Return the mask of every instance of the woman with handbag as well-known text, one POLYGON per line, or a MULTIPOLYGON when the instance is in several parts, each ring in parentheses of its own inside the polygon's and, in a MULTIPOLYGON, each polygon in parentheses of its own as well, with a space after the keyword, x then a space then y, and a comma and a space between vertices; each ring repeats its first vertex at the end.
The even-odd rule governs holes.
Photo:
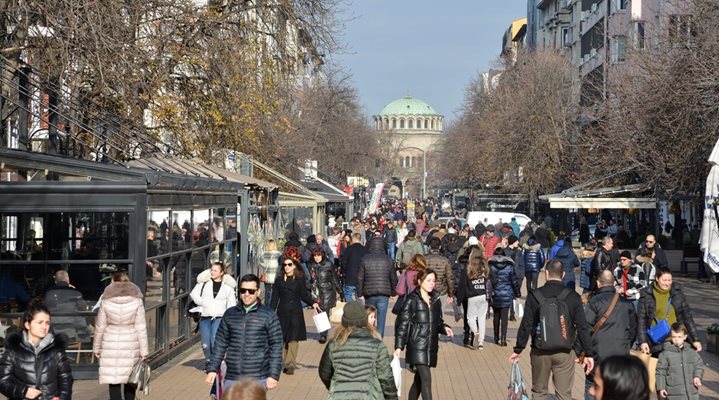
POLYGON ((303 270, 298 259, 290 258, 285 258, 283 262, 283 272, 276 280, 272 290, 273 292, 270 306, 278 315, 283 334, 284 347, 283 360, 285 367, 282 372, 291 376, 296 368, 296 359, 300 341, 306 341, 306 329, 301 301, 312 305, 316 312, 320 311, 319 304, 314 302, 307 287, 303 270))
POLYGON ((427 264, 425 257, 420 254, 415 254, 410 260, 405 269, 401 273, 396 289, 398 297, 392 309, 392 313, 396 315, 400 312, 403 302, 407 295, 416 289, 416 279, 418 272, 426 268, 427 264))
POLYGON ((126 274, 122 272, 113 273, 111 284, 105 288, 102 297, 102 302, 96 318, 93 352, 99 360, 99 384, 109 384, 110 400, 122 400, 124 392, 124 400, 135 400, 136 387, 128 383, 128 378, 135 364, 148 356, 148 344, 145 313, 143 302, 143 295, 138 286, 131 282, 126 274))
MULTIPOLYGON (((315 292, 314 288, 316 288, 316 294, 321 310, 330 314, 332 308, 336 306, 337 295, 341 295, 342 290, 337 281, 333 264, 327 258, 325 252, 318 248, 313 251, 310 261, 309 266, 311 277, 311 284, 313 288, 313 293, 315 292)), ((328 331, 320 332, 319 343, 326 344, 328 331)))
POLYGON ((69 361, 64 350, 66 344, 63 339, 63 335, 57 336, 50 332, 50 312, 47 306, 37 298, 29 303, 23 317, 23 329, 18 332, 13 332, 6 337, 4 343, 4 350, 0 358, 0 392, 10 400, 33 399, 52 399, 69 400, 72 396, 73 379, 69 361))
POLYGON ((431 268, 426 268, 418 273, 416 281, 418 287, 406 297, 401 311, 395 323, 395 349, 394 356, 399 357, 402 350, 407 349, 405 359, 410 368, 415 374, 413 383, 410 388, 408 398, 410 400, 417 400, 421 394, 423 400, 432 400, 430 368, 437 367, 439 334, 442 333, 452 337, 453 333, 450 327, 443 322, 440 295, 434 290, 436 282, 436 274, 431 268))
POLYGON ((694 348, 699 352, 702 348, 697 329, 694 321, 685 295, 680 285, 672 282, 672 271, 667 267, 659 267, 656 271, 655 279, 651 287, 647 288, 640 297, 638 309, 638 329, 637 333, 641 351, 656 358, 663 349, 663 344, 670 336, 669 327, 675 322, 682 322, 687 329, 688 337, 694 348), (663 326, 666 326, 665 333, 660 332, 663 326))
MULTIPOLYGON (((193 301, 196 305, 202 308, 199 324, 199 328, 203 352, 206 364, 209 362, 216 333, 225 311, 237 304, 236 288, 237 284, 235 279, 226 273, 226 266, 220 262, 214 262, 209 269, 202 272, 197 276, 197 283, 190 294, 193 301)), ((217 387, 213 384, 210 394, 211 398, 216 399, 217 387)))

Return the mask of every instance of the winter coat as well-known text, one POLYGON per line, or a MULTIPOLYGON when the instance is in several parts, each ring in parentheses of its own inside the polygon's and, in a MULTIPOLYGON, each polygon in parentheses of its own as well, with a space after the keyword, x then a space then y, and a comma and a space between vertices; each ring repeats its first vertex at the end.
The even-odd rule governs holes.
POLYGON ((312 237, 307 239, 312 239, 312 242, 308 242, 302 254, 303 259, 302 260, 303 262, 308 263, 310 262, 312 257, 312 253, 317 250, 321 250, 325 255, 330 262, 334 263, 334 254, 329 245, 328 241, 324 239, 323 240, 321 245, 316 243, 313 235, 312 237))
POLYGON ((270 377, 279 381, 282 365, 283 338, 279 319, 277 315, 270 307, 257 303, 247 311, 242 304, 228 309, 221 321, 216 334, 207 371, 217 371, 225 357, 227 368, 225 378, 231 380, 238 380, 244 378, 264 379, 270 377))
POLYGON ((86 304, 81 293, 77 289, 71 288, 66 282, 60 282, 55 286, 50 288, 45 295, 45 303, 53 315, 52 320, 52 328, 55 334, 62 334, 66 336, 68 341, 87 343, 91 342, 91 333, 87 325, 86 319, 81 316, 55 316, 55 314, 65 313, 70 314, 86 311, 86 304))
MULTIPOLYGON (((172 256, 170 260, 170 268, 173 272, 173 278, 175 289, 175 293, 179 295, 180 290, 187 291, 187 268, 190 254, 185 253, 172 256)), ((189 243, 184 240, 180 239, 173 242, 177 244, 174 251, 185 250, 189 248, 189 243)))
POLYGON ((449 233, 442 238, 441 245, 442 253, 449 261, 451 265, 457 260, 458 254, 463 245, 466 240, 467 239, 454 233, 449 233))
POLYGON ((395 347, 402 350, 407 349, 405 359, 412 370, 417 365, 437 366, 438 342, 438 335, 445 332, 446 325, 442 318, 441 304, 438 293, 434 290, 430 295, 429 305, 423 300, 420 293, 421 289, 418 288, 407 296, 395 323, 395 347))
POLYGON ((540 226, 535 230, 534 235, 536 239, 536 241, 540 244, 542 248, 549 248, 551 243, 551 235, 548 229, 544 228, 540 226))
MULTIPOLYGON (((645 288, 646 282, 643 270, 639 265, 631 264, 627 270, 626 285, 626 292, 624 293, 624 297, 631 300, 639 300, 641 291, 645 288)), ((620 265, 614 269, 615 287, 617 290, 624 289, 624 268, 620 265)))
POLYGON ((549 250, 549 258, 550 260, 554 260, 558 251, 564 246, 564 241, 562 238, 553 244, 549 250))
MULTIPOLYGON (((662 266, 669 266, 668 260, 666 254, 659 244, 660 243, 654 243, 653 252, 654 250, 655 255, 653 264, 658 268, 662 266)), ((642 242, 642 243, 637 250, 635 254, 635 259, 644 254, 645 254, 651 251, 646 248, 646 242, 642 242)))
POLYGON ((96 318, 93 352, 99 355, 99 384, 122 384, 127 383, 128 377, 135 363, 148 355, 148 344, 145 311, 142 300, 143 296, 139 288, 133 282, 113 282, 104 290, 101 305, 96 318))
POLYGON ((191 292, 190 295, 196 305, 202 307, 201 317, 222 317, 226 310, 237 304, 236 289, 237 284, 235 279, 228 274, 223 275, 222 284, 216 298, 213 294, 213 283, 209 269, 200 273, 197 278, 197 283, 191 292))
MULTIPOLYGON (((653 288, 651 285, 644 292, 639 301, 637 313, 638 315, 638 339, 639 343, 647 343, 650 347, 651 353, 656 353, 663 350, 663 343, 653 344, 647 335, 646 331, 653 325, 656 312, 656 301, 653 288)), ((671 305, 675 310, 677 318, 677 322, 682 322, 687 329, 688 335, 688 341, 692 343, 699 340, 698 332, 692 314, 681 286, 677 283, 673 283, 670 290, 671 301, 671 305)), ((657 319, 663 319, 665 316, 661 316, 657 319)))
POLYGON ((282 328, 284 342, 297 341, 302 341, 306 340, 306 329, 301 301, 309 305, 314 303, 306 284, 306 280, 293 277, 286 276, 282 273, 276 280, 272 288, 272 297, 270 305, 271 309, 276 311, 282 328))
POLYGON ((497 255, 489 259, 490 273, 490 279, 493 289, 492 305, 494 309, 509 308, 512 306, 513 299, 519 297, 519 288, 514 273, 514 264, 511 258, 497 255))
POLYGON ((338 282, 337 282, 333 264, 328 260, 318 264, 313 261, 310 264, 311 281, 313 286, 317 288, 319 304, 324 311, 327 311, 331 308, 336 306, 336 299, 338 294, 341 294, 342 290, 338 282))
POLYGON ((636 259, 637 264, 640 265, 642 270, 644 274, 645 282, 645 287, 650 287, 653 283, 655 279, 656 272, 656 268, 654 264, 654 260, 650 257, 638 256, 636 259))
POLYGON ((427 268, 432 269, 436 275, 436 282, 435 291, 442 295, 454 296, 455 290, 453 272, 449 260, 445 257, 437 253, 431 253, 425 257, 427 264, 427 268))
POLYGON ((362 258, 360 265, 358 276, 357 289, 361 296, 393 296, 396 294, 395 289, 397 285, 397 277, 393 262, 386 254, 384 250, 384 241, 380 238, 373 238, 368 244, 369 253, 362 258))
POLYGON ((66 344, 61 336, 55 336, 49 332, 35 348, 29 341, 25 330, 24 330, 7 335, 4 342, 4 350, 0 356, 0 392, 10 400, 24 400, 27 388, 31 386, 41 388, 43 394, 37 399, 46 400, 58 397, 62 400, 70 400, 72 396, 73 379, 70 364, 64 350, 66 344), (41 365, 42 369, 37 371, 41 365))
POLYGON ((693 385, 693 379, 697 377, 702 379, 704 370, 704 364, 698 353, 686 342, 681 349, 669 342, 663 344, 663 352, 659 355, 656 367, 656 391, 667 390, 667 400, 699 399, 698 389, 693 385))
POLYGON ((416 279, 418 272, 417 270, 405 269, 401 274, 398 282, 396 288, 396 294, 399 296, 404 296, 414 291, 417 286, 416 279))
POLYGON ((353 243, 342 253, 341 260, 341 266, 344 277, 345 285, 350 286, 357 286, 357 277, 361 260, 368 252, 366 247, 359 243, 353 243))
MULTIPOLYGON (((636 336, 637 321, 634 308, 631 302, 620 297, 614 309, 598 331, 592 335, 593 346, 596 351, 595 358, 595 363, 614 355, 628 355, 636 336)), ((599 288, 585 307, 585 313, 587 322, 591 330, 598 321, 602 317, 609 307, 616 292, 612 286, 599 288)))
POLYGON ((396 256, 396 260, 400 265, 402 267, 406 266, 414 255, 419 254, 424 255, 424 249, 421 243, 415 238, 407 237, 399 246, 396 256))
POLYGON ((369 400, 398 399, 397 392, 392 371, 390 365, 390 358, 386 347, 382 341, 376 338, 366 329, 357 327, 353 329, 345 343, 338 348, 334 340, 330 341, 325 348, 319 364, 319 377, 329 391, 328 400, 369 400))
POLYGON ((562 262, 563 268, 565 274, 562 281, 565 285, 570 282, 575 282, 576 279, 575 274, 575 268, 580 266, 580 262, 571 245, 564 245, 557 250, 554 260, 562 262))
POLYGON ((499 245, 500 239, 497 235, 493 235, 490 237, 483 235, 480 239, 480 244, 481 242, 484 249, 484 255, 487 260, 493 256, 495 248, 499 245))
POLYGON ((525 245, 524 256, 525 273, 534 272, 539 272, 543 268, 545 263, 545 259, 543 254, 541 250, 541 245, 537 243, 533 245, 525 245))
POLYGON ((397 244, 398 238, 397 232, 396 228, 385 228, 383 232, 382 237, 386 244, 393 243, 397 244))
POLYGON ((282 257, 282 253, 276 250, 274 251, 268 251, 263 253, 261 261, 261 274, 265 274, 265 284, 273 284, 280 269, 280 258, 282 257))
POLYGON ((516 248, 510 248, 508 247, 504 249, 504 255, 512 259, 514 263, 514 270, 516 285, 521 290, 521 284, 525 276, 524 253, 522 249, 518 247, 516 248))

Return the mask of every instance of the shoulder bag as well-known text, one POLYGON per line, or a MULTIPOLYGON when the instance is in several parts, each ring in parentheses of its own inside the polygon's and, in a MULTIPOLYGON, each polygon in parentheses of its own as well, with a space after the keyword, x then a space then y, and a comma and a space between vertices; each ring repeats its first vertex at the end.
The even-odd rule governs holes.
POLYGON ((669 313, 671 309, 671 296, 668 302, 666 314, 664 319, 658 321, 655 316, 656 325, 649 328, 646 332, 651 341, 655 344, 660 344, 669 336, 671 331, 667 320, 669 313))
POLYGON ((408 293, 408 278, 407 276, 408 274, 406 269, 403 273, 405 275, 404 278, 405 288, 404 295, 398 297, 391 311, 393 314, 397 315, 401 312, 403 305, 404 302, 408 293))
MULTIPOLYGON (((605 323, 617 304, 620 296, 618 292, 615 292, 614 296, 613 296, 609 306, 605 312, 594 325, 592 334, 596 334, 603 324, 605 323)), ((580 363, 582 363, 585 357, 585 353, 581 352, 578 358, 580 363)))
POLYGON ((146 396, 149 395, 149 385, 151 373, 151 367, 143 360, 139 360, 133 367, 128 378, 128 384, 134 385, 137 390, 141 390, 146 396))

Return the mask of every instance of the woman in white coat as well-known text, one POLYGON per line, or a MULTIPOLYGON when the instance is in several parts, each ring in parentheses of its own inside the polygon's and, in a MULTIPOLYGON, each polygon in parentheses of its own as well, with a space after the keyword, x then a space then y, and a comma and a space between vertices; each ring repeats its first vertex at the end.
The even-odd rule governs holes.
MULTIPOLYGON (((226 268, 222 262, 214 262, 209 269, 204 271, 198 275, 197 282, 190 295, 195 304, 202 308, 201 317, 199 323, 199 328, 202 346, 206 364, 209 363, 216 333, 225 311, 237 304, 236 289, 236 280, 226 273, 226 268)), ((212 399, 216 398, 216 388, 214 384, 210 393, 212 399)))
POLYGON ((103 292, 101 305, 96 318, 93 352, 99 360, 99 384, 109 384, 110 400, 122 400, 124 395, 124 400, 134 400, 136 388, 131 385, 127 384, 130 373, 135 363, 148 356, 148 343, 143 295, 139 287, 130 281, 125 273, 119 272, 113 275, 112 282, 103 292), (124 390, 120 387, 124 383, 124 390))

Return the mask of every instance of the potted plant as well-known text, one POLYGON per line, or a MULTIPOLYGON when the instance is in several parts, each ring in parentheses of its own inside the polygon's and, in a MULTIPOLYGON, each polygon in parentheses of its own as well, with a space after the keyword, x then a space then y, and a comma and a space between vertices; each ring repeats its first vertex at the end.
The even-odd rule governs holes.
POLYGON ((719 323, 716 323, 708 327, 707 332, 707 351, 717 354, 719 354, 719 323))

